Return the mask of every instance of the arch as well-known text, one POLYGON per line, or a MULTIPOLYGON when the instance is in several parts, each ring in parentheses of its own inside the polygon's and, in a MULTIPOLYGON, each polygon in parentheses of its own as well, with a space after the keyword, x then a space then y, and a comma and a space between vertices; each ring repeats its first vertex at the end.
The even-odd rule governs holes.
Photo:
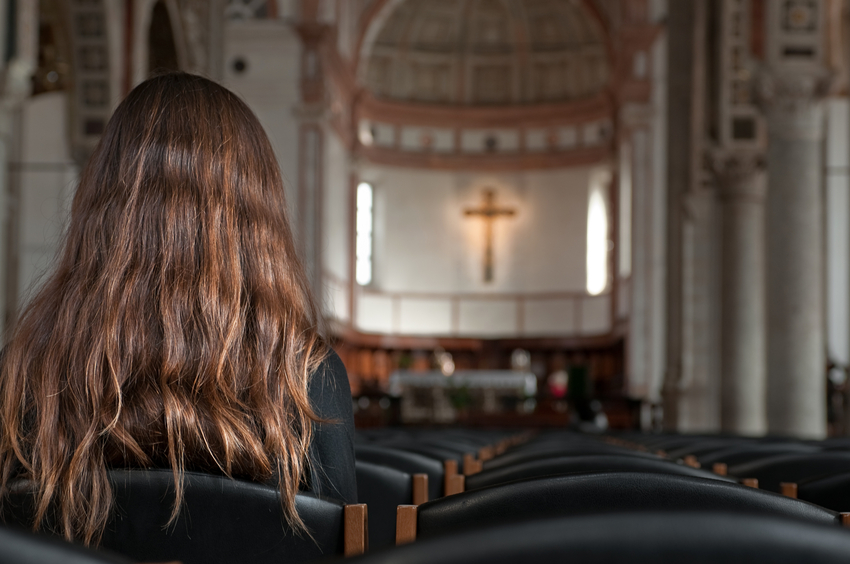
MULTIPOLYGON (((518 73, 511 88, 511 103, 534 103, 542 101, 555 101, 550 94, 545 100, 538 100, 525 79, 531 77, 531 68, 553 63, 551 52, 538 55, 529 44, 541 35, 530 28, 541 22, 552 24, 552 18, 539 18, 541 8, 547 9, 555 15, 562 30, 569 28, 583 41, 592 36, 601 48, 597 58, 606 64, 607 74, 599 89, 612 88, 616 66, 616 52, 613 47, 610 23, 600 12, 594 0, 582 0, 578 2, 560 2, 556 0, 544 3, 527 3, 522 0, 499 0, 490 7, 500 6, 521 20, 514 22, 508 32, 515 42, 512 55, 503 62, 518 73), (525 72, 519 72, 521 66, 528 67, 525 72)), ((411 7, 413 12, 434 11, 436 4, 425 3, 417 7, 414 0, 376 0, 367 7, 361 18, 352 69, 361 85, 368 84, 367 69, 380 33, 390 23, 396 24, 405 22, 387 22, 393 18, 400 18, 400 11, 411 7)), ((461 95, 449 103, 475 103, 475 99, 470 94, 472 75, 478 65, 464 65, 471 67, 460 79, 462 83, 457 90, 461 95)), ((478 17, 484 0, 466 0, 452 5, 457 9, 457 18, 466 19, 478 17)), ((406 34, 399 45, 406 51, 416 52, 409 45, 410 36, 406 34)), ((407 23, 422 21, 421 13, 417 13, 413 19, 407 18, 407 23)), ((465 44, 460 51, 470 51, 470 46, 465 44)), ((428 99, 415 101, 429 103, 428 99)), ((469 43, 470 38, 466 38, 463 43, 469 43)), ((587 45, 579 48, 586 51, 587 45)), ((599 65, 595 60, 594 67, 599 65)))
POLYGON ((142 0, 136 4, 133 38, 133 76, 132 85, 137 84, 148 77, 149 67, 149 41, 148 34, 152 23, 155 4, 162 3, 167 8, 179 69, 187 69, 188 49, 180 10, 177 0, 142 0))
POLYGON ((147 36, 148 41, 147 50, 148 58, 147 71, 149 75, 161 70, 179 70, 180 66, 178 61, 177 48, 175 42, 171 18, 164 0, 159 0, 153 5, 147 36))

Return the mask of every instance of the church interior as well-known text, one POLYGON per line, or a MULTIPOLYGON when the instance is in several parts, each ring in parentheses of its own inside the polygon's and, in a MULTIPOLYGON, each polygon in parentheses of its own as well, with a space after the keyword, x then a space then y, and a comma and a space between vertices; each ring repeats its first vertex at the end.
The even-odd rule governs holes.
POLYGON ((211 78, 239 95, 257 115, 273 145, 284 180, 287 211, 312 290, 320 303, 324 334, 345 365, 352 393, 359 481, 386 491, 368 503, 371 546, 412 543, 374 558, 375 562, 475 561, 514 562, 551 542, 550 525, 569 530, 571 555, 619 561, 604 530, 630 531, 637 561, 656 562, 687 562, 746 561, 781 536, 791 560, 840 561, 825 546, 850 553, 850 537, 834 524, 850 524, 850 428, 850 0, 0 0, 0 304, 2 332, 8 331, 53 264, 81 169, 94 149, 114 109, 133 87, 157 72, 180 70, 211 78), (463 514, 461 497, 506 481, 557 474, 564 483, 477 501, 481 514, 463 514), (621 505, 651 511, 639 519, 582 512, 576 499, 592 498, 610 512, 621 505), (509 547, 490 512, 521 512, 509 547), (717 498, 706 503, 684 482, 711 479, 717 498), (582 485, 565 473, 586 472, 604 455, 608 474, 590 474, 582 485), (452 540, 467 518, 489 526, 452 540), (761 517, 747 521, 733 508, 758 506, 761 517), (369 465, 399 474, 378 481, 369 465), (430 552, 415 552, 419 537, 431 539, 430 552), (794 461, 758 466, 773 455, 794 461), (657 502, 631 499, 651 489, 657 502), (657 543, 668 543, 668 559, 657 554, 657 543), (529 519, 557 519, 529 529, 529 519), (380 506, 397 489, 401 500, 380 506), (793 507, 788 497, 812 502, 793 507))

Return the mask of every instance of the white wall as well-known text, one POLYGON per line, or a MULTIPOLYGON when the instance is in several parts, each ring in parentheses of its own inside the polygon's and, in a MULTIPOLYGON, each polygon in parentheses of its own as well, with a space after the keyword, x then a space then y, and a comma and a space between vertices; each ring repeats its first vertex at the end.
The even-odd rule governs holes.
POLYGON ((22 137, 20 162, 12 165, 19 196, 15 213, 17 222, 16 247, 18 259, 17 282, 17 300, 19 307, 43 279, 43 275, 52 268, 59 244, 66 225, 77 178, 78 171, 70 156, 67 113, 68 107, 66 93, 54 92, 39 95, 29 99, 24 103, 22 115, 22 137))
MULTIPOLYGON (((393 334, 489 337, 604 334, 611 330, 611 296, 590 297, 586 292, 586 248, 588 187, 594 167, 503 173, 485 173, 411 169, 360 163, 357 177, 374 185, 374 256, 373 283, 355 291, 355 326, 362 331, 393 334), (494 280, 486 282, 483 275, 485 240, 483 219, 465 216, 464 210, 480 208, 484 189, 495 189, 497 206, 515 210, 515 216, 496 219, 493 230, 494 280)), ((336 225, 326 224, 325 233, 335 239, 336 225)), ((327 240, 326 256, 339 255, 327 240)), ((327 198, 341 207, 348 200, 327 198)), ((334 267, 326 262, 326 271, 334 267)))
POLYGON ((360 178, 373 183, 375 194, 375 244, 374 287, 385 292, 512 293, 555 292, 585 292, 585 269, 587 198, 590 168, 505 174, 482 174, 416 170, 367 165, 360 168, 360 178), (515 210, 515 216, 495 219, 493 231, 494 259, 494 281, 483 281, 484 220, 463 215, 465 210, 480 208, 484 188, 495 188, 497 206, 515 210))

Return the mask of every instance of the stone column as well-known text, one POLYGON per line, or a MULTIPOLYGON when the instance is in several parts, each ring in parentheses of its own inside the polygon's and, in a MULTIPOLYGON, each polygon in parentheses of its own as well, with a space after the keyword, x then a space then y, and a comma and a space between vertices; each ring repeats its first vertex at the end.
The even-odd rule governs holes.
POLYGON ((714 162, 722 211, 721 328, 721 429, 725 432, 748 435, 763 435, 767 430, 766 405, 766 375, 764 221, 765 186, 763 175, 763 156, 754 152, 717 155, 714 162))
POLYGON ((826 433, 824 297, 822 162, 824 81, 816 76, 790 73, 766 75, 761 86, 769 133, 768 137, 767 258, 768 380, 768 419, 770 433, 822 439, 826 433))

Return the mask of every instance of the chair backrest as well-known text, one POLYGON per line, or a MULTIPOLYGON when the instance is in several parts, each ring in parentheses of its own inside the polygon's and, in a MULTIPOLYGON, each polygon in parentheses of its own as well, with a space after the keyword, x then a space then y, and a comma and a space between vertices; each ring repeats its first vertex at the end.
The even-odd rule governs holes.
POLYGON ((107 552, 86 548, 66 542, 58 538, 4 527, 0 527, 0 561, 4 564, 130 564, 130 560, 107 552))
POLYGON ((709 466, 719 462, 732 466, 751 462, 782 454, 805 453, 812 453, 821 451, 818 447, 812 445, 796 444, 747 444, 742 445, 732 445, 724 449, 716 450, 698 457, 699 462, 704 466, 709 466))
POLYGON ((463 456, 467 449, 459 448, 450 448, 443 446, 428 443, 412 442, 409 440, 390 441, 379 443, 384 447, 416 453, 441 461, 448 460, 454 460, 460 465, 463 460, 463 456))
MULTIPOLYGON (((270 563, 301 563, 344 552, 344 504, 300 493, 296 500, 297 510, 313 537, 295 534, 285 523, 279 494, 276 488, 267 485, 230 479, 226 477, 189 472, 185 476, 184 502, 178 519, 166 528, 172 509, 174 497, 173 477, 170 470, 110 470, 109 475, 115 496, 113 513, 104 532, 101 546, 136 560, 150 562, 180 561, 184 564, 231 564, 235 562, 270 563)), ((1 509, 7 522, 29 525, 33 514, 31 494, 15 493, 1 509)))
POLYGON ((840 527, 831 527, 771 516, 740 515, 735 513, 641 512, 572 517, 523 522, 420 541, 351 560, 350 564, 432 564, 467 564, 471 562, 485 562, 489 564, 584 562, 588 563, 625 562, 632 564, 717 564, 750 564, 756 562, 769 562, 775 564, 845 564, 850 553, 850 535, 840 527))
POLYGON ((822 506, 835 511, 844 512, 850 512, 850 472, 843 472, 823 477, 804 481, 798 484, 797 495, 798 499, 802 499, 822 506))
POLYGON ((780 491, 780 482, 794 482, 798 483, 804 480, 833 474, 841 472, 850 472, 850 452, 829 451, 824 452, 787 454, 777 455, 748 463, 729 466, 727 474, 742 478, 758 478, 760 488, 776 492, 780 491))
POLYGON ((442 462, 435 458, 416 453, 383 446, 358 444, 355 447, 355 459, 362 461, 392 467, 412 475, 413 474, 423 473, 428 475, 429 489, 429 499, 435 499, 442 495, 442 489, 444 470, 442 462))
POLYGON ((372 549, 384 546, 390 546, 395 545, 397 505, 411 505, 413 498, 412 475, 397 469, 357 460, 355 465, 357 481, 358 497, 358 502, 368 505, 369 511, 369 545, 372 549))
POLYGON ((775 515, 818 523, 838 524, 838 513, 806 502, 720 480, 644 472, 606 472, 536 478, 472 490, 428 502, 419 506, 417 520, 417 538, 426 538, 466 529, 498 525, 522 520, 610 512, 635 511, 704 511, 711 510, 775 515))
POLYGON ((528 448, 516 449, 488 461, 484 462, 483 469, 488 470, 502 468, 530 461, 553 457, 595 455, 602 456, 607 455, 626 456, 636 458, 656 460, 663 460, 659 456, 649 453, 629 450, 624 448, 601 444, 596 445, 541 445, 534 448, 528 448))
POLYGON ((560 474, 617 471, 650 472, 688 476, 732 482, 730 478, 720 476, 707 471, 661 459, 651 459, 610 454, 601 455, 571 456, 552 457, 533 460, 491 470, 485 470, 466 478, 466 490, 496 485, 517 480, 560 474))

